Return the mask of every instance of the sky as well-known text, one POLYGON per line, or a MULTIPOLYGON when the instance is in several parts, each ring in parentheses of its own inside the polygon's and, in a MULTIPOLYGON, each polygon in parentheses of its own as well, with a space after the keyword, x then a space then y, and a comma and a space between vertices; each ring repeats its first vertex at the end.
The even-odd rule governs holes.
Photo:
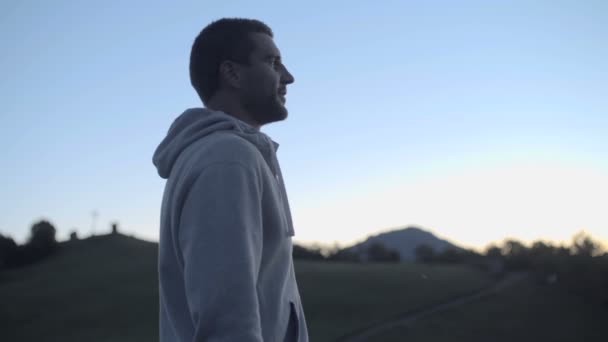
POLYGON ((415 225, 464 246, 478 248, 511 236, 527 242, 538 239, 563 243, 582 229, 605 243, 608 237, 608 2, 600 1, 312 1, 293 3, 274 1, 132 1, 7 1, 0 2, 0 119, 2 162, 0 169, 0 234, 12 236, 19 244, 27 240, 32 223, 45 218, 55 225, 60 241, 76 230, 81 237, 109 232, 111 222, 118 221, 121 232, 157 242, 164 181, 157 174, 150 158, 174 119, 187 108, 202 106, 188 79, 188 63, 192 40, 204 26, 221 17, 244 17, 262 20, 274 30, 276 43, 296 82, 287 88, 288 119, 261 129, 281 145, 278 151, 295 223, 295 242, 348 245, 387 230, 415 225))

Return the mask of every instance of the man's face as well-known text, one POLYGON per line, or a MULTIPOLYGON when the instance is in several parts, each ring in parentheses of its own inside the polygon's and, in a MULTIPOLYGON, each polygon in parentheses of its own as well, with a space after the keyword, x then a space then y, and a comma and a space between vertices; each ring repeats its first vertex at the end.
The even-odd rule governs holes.
POLYGON ((250 65, 242 65, 240 96, 243 105, 251 116, 260 126, 269 123, 283 120, 287 117, 288 112, 285 106, 287 89, 286 86, 294 82, 294 78, 282 63, 280 52, 274 43, 273 39, 265 34, 259 33, 255 33, 250 36, 254 46, 254 49, 250 57, 250 65))

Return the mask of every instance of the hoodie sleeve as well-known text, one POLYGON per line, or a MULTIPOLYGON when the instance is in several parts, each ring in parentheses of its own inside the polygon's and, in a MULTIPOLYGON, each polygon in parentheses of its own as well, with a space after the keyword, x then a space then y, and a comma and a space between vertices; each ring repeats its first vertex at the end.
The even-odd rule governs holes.
POLYGON ((191 188, 183 206, 179 228, 179 241, 184 262, 184 274, 187 300, 194 328, 193 341, 212 341, 216 342, 241 341, 262 341, 262 335, 258 300, 256 287, 261 260, 262 248, 262 230, 261 185, 259 179, 253 170, 237 162, 224 162, 207 166, 200 174, 191 188))

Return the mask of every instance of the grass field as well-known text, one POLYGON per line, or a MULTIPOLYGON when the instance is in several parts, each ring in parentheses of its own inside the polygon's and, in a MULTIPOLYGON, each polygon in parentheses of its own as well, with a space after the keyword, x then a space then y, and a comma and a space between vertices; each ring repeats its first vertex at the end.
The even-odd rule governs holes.
POLYGON ((91 239, 67 243, 57 254, 42 262, 25 268, 0 274, 0 328, 2 341, 119 341, 158 341, 158 294, 156 264, 157 249, 155 244, 120 236, 101 236, 91 239))
POLYGON ((605 341, 608 334, 608 310, 595 303, 589 303, 577 296, 569 294, 559 287, 546 285, 527 279, 497 293, 468 304, 414 321, 409 326, 397 328, 371 338, 372 341, 392 342, 413 341, 468 341, 472 342, 491 341, 499 342, 526 341, 605 341))
POLYGON ((450 266, 437 266, 433 267, 415 264, 401 264, 367 265, 300 262, 296 264, 298 280, 306 316, 309 326, 311 341, 332 341, 341 336, 364 327, 383 321, 405 311, 413 310, 440 302, 449 298, 471 292, 489 284, 491 280, 479 272, 467 268, 450 266))
MULTIPOLYGON (((0 340, 5 341, 91 341, 158 341, 158 326, 157 245, 124 236, 101 236, 87 240, 65 243, 57 254, 38 264, 24 268, 0 273, 0 340)), ((406 311, 431 304, 459 294, 468 293, 489 283, 490 279, 475 271, 460 267, 432 267, 413 264, 362 265, 307 262, 296 262, 296 269, 311 339, 315 342, 331 341, 340 336, 406 311)))

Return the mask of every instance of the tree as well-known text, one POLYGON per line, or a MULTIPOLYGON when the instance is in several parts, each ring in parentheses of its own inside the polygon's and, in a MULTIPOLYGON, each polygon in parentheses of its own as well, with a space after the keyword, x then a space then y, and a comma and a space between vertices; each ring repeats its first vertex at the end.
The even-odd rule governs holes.
POLYGON ((31 230, 31 235, 25 247, 25 259, 28 261, 34 261, 47 256, 53 252, 57 246, 57 242, 55 238, 56 229, 54 227, 51 223, 45 220, 42 220, 32 225, 31 230))
POLYGON ((0 235, 0 269, 10 267, 14 265, 16 255, 18 247, 14 240, 7 236, 0 235))
POLYGON ((591 257, 600 253, 600 248, 599 244, 592 240, 590 236, 583 231, 577 233, 573 238, 572 249, 574 254, 580 256, 587 257, 591 257))
POLYGON ((537 241, 532 244, 532 246, 530 249, 530 256, 534 258, 544 258, 552 256, 554 253, 554 249, 552 245, 545 243, 541 241, 537 241))
POLYGON ((307 260, 322 260, 326 259, 324 257, 318 249, 312 248, 308 248, 301 246, 297 245, 293 245, 293 249, 292 254, 294 259, 307 260))
POLYGON ((502 259, 503 256, 501 248, 493 244, 487 247, 485 253, 486 257, 496 260, 498 259, 502 259))
POLYGON ((520 242, 516 240, 512 239, 507 239, 509 240, 504 241, 502 249, 503 256, 504 255, 508 257, 516 257, 521 256, 526 254, 527 248, 520 242))
POLYGON ((53 225, 49 222, 45 220, 42 220, 32 225, 31 230, 31 235, 28 243, 35 245, 52 245, 56 243, 55 237, 56 231, 53 225))
POLYGON ((369 246, 367 251, 368 253, 368 257, 369 261, 376 262, 397 262, 401 259, 397 251, 386 248, 382 243, 376 242, 369 246))
POLYGON ((529 256, 529 252, 527 247, 517 240, 510 239, 503 242, 502 252, 505 257, 505 267, 509 269, 516 270, 526 269, 530 267, 531 261, 529 256))
POLYGON ((440 253, 439 252, 435 258, 436 260, 437 261, 441 263, 452 264, 462 263, 465 261, 465 257, 466 257, 465 253, 458 250, 454 248, 446 248, 445 250, 440 253))
POLYGON ((551 244, 540 241, 534 242, 529 250, 529 262, 532 268, 540 273, 545 279, 556 272, 559 267, 559 264, 564 261, 560 254, 559 249, 551 245, 551 244))
POLYGON ((337 249, 330 251, 326 258, 327 261, 344 262, 353 262, 357 263, 361 262, 361 258, 359 254, 350 249, 337 249))
POLYGON ((419 244, 415 249, 415 255, 416 261, 424 263, 429 263, 434 261, 435 259, 435 253, 432 247, 426 244, 419 244))

